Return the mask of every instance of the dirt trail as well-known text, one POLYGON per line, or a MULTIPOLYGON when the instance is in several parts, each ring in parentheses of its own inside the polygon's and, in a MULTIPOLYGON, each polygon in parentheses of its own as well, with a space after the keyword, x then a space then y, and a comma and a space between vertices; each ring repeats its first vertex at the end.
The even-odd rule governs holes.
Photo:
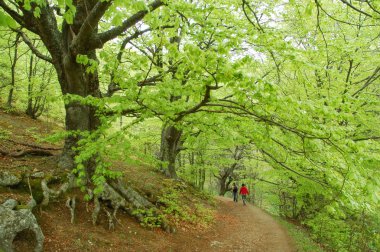
MULTIPOLYGON (((100 251, 129 251, 133 252, 148 251, 194 252, 223 251, 231 251, 248 252, 257 251, 274 252, 278 251, 285 252, 296 251, 293 242, 280 225, 275 222, 273 218, 258 208, 251 205, 243 206, 241 201, 236 204, 229 198, 218 197, 218 208, 215 215, 216 219, 215 223, 208 227, 192 227, 188 225, 179 226, 176 233, 169 234, 159 229, 150 230, 142 227, 131 217, 119 211, 117 224, 114 231, 108 230, 108 220, 104 214, 97 225, 93 225, 85 202, 77 197, 77 213, 75 225, 70 223, 70 214, 66 207, 64 199, 50 204, 48 208, 36 210, 36 216, 43 230, 45 237, 44 251, 100 251)), ((29 148, 25 143, 38 145, 44 147, 58 147, 42 143, 37 143, 34 135, 42 136, 59 128, 54 125, 49 125, 40 121, 30 119, 23 115, 14 116, 0 111, 0 134, 4 138, 0 139, 0 150, 10 153, 21 150, 25 150, 29 148), (21 143, 15 145, 15 141, 21 143)), ((27 168, 31 171, 50 171, 56 167, 56 157, 29 157, 17 158, 4 155, 0 155, 0 170, 13 171, 27 168)), ((0 191, 0 204, 8 198, 14 198, 24 202, 29 194, 8 189, 0 191)), ((147 178, 154 175, 148 170, 144 174, 151 174, 147 178)), ((24 239, 27 245, 30 240, 24 239)), ((141 183, 141 179, 137 178, 138 183, 141 183)), ((26 251, 24 248, 16 251, 26 251)))
POLYGON ((217 198, 221 201, 221 206, 220 213, 223 213, 215 228, 210 236, 207 240, 210 242, 208 250, 205 250, 204 246, 196 250, 201 251, 248 251, 285 252, 291 252, 296 251, 293 241, 282 227, 269 215, 260 209, 252 205, 243 206, 242 202, 234 203, 231 199, 220 197, 217 198))

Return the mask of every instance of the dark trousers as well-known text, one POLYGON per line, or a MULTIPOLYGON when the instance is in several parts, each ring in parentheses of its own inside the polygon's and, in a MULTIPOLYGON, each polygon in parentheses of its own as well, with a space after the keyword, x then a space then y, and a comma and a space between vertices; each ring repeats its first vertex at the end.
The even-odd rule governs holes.
POLYGON ((233 192, 233 198, 234 202, 238 202, 238 192, 233 192))
POLYGON ((244 205, 246 205, 247 197, 247 195, 242 195, 242 200, 244 205))

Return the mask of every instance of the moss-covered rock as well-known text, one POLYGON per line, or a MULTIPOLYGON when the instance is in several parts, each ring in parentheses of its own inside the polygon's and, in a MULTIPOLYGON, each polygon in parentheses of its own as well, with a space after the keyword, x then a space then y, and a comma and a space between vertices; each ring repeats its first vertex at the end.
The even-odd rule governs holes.
POLYGON ((0 171, 0 186, 5 186, 3 187, 11 186, 15 186, 19 184, 22 180, 22 175, 17 173, 11 173, 7 171, 0 171))

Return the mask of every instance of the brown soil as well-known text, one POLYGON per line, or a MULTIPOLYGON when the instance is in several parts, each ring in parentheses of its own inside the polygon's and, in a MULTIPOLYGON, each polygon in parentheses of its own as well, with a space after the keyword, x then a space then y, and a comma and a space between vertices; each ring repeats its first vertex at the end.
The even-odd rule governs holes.
MULTIPOLYGON (((76 219, 74 224, 70 223, 70 211, 65 205, 65 198, 50 202, 49 206, 43 209, 39 207, 35 208, 34 212, 45 236, 44 251, 186 251, 295 251, 292 240, 280 226, 267 214, 261 210, 251 205, 243 206, 241 202, 235 204, 231 199, 218 197, 216 201, 216 209, 214 213, 215 222, 208 226, 191 223, 177 223, 177 232, 170 234, 158 229, 149 229, 141 227, 133 218, 120 210, 117 215, 117 222, 114 230, 109 230, 105 211, 101 211, 98 224, 94 226, 91 221, 92 203, 83 202, 83 194, 77 190, 69 193, 77 195, 76 219)), ((0 149, 7 152, 31 149, 26 144, 37 145, 44 148, 59 148, 63 143, 54 145, 36 141, 39 137, 61 129, 55 125, 49 124, 20 115, 11 115, 0 111, 0 130, 9 136, 0 140, 0 149)), ((127 178, 127 183, 152 200, 158 196, 154 193, 172 185, 172 182, 164 178, 146 167, 128 167, 115 163, 122 170, 127 178)), ((0 169, 9 171, 32 172, 42 171, 46 172, 57 171, 56 161, 59 154, 59 150, 54 150, 51 157, 43 157, 27 156, 20 158, 15 158, 0 155, 0 169)), ((0 189, 0 204, 8 198, 13 198, 25 203, 29 197, 29 190, 21 190, 9 188, 0 189)), ((22 234, 14 242, 17 251, 30 251, 33 236, 22 234)), ((192 206, 202 201, 194 190, 189 187, 184 189, 188 193, 183 193, 182 197, 191 210, 195 211, 192 206)))
MULTIPOLYGON (((70 224, 70 217, 68 209, 64 206, 64 202, 52 203, 46 211, 37 211, 36 215, 45 235, 45 251, 177 251, 181 252, 194 251, 242 251, 247 252, 251 251, 288 252, 296 251, 292 240, 278 223, 274 221, 272 217, 253 205, 243 206, 240 202, 236 204, 231 199, 218 197, 214 224, 206 228, 199 228, 180 226, 176 233, 168 234, 159 229, 150 230, 143 228, 133 219, 121 213, 117 214, 118 222, 114 231, 108 230, 108 223, 104 215, 100 217, 100 222, 97 226, 92 225, 90 216, 92 212, 87 212, 85 203, 79 203, 77 220, 75 224, 70 224)), ((91 204, 87 208, 91 211, 91 204)))
MULTIPOLYGON (((294 243, 283 228, 268 214, 262 210, 252 205, 243 206, 242 202, 234 203, 231 199, 219 197, 220 205, 219 214, 220 212, 222 218, 220 220, 217 224, 213 235, 214 237, 210 243, 211 251, 268 251, 291 252, 296 251, 294 243)), ((207 251, 205 246, 199 251, 207 251)))

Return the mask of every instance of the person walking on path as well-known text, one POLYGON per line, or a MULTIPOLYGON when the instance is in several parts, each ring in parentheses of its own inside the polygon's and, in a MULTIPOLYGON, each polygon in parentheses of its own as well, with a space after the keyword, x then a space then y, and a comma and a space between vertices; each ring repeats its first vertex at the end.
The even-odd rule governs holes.
POLYGON ((238 188, 236 184, 237 183, 233 183, 233 191, 232 189, 233 193, 233 198, 234 202, 238 202, 238 188))
POLYGON ((246 205, 247 195, 249 195, 249 192, 246 186, 244 185, 246 184, 242 184, 242 188, 241 186, 239 193, 242 197, 243 205, 246 205))

